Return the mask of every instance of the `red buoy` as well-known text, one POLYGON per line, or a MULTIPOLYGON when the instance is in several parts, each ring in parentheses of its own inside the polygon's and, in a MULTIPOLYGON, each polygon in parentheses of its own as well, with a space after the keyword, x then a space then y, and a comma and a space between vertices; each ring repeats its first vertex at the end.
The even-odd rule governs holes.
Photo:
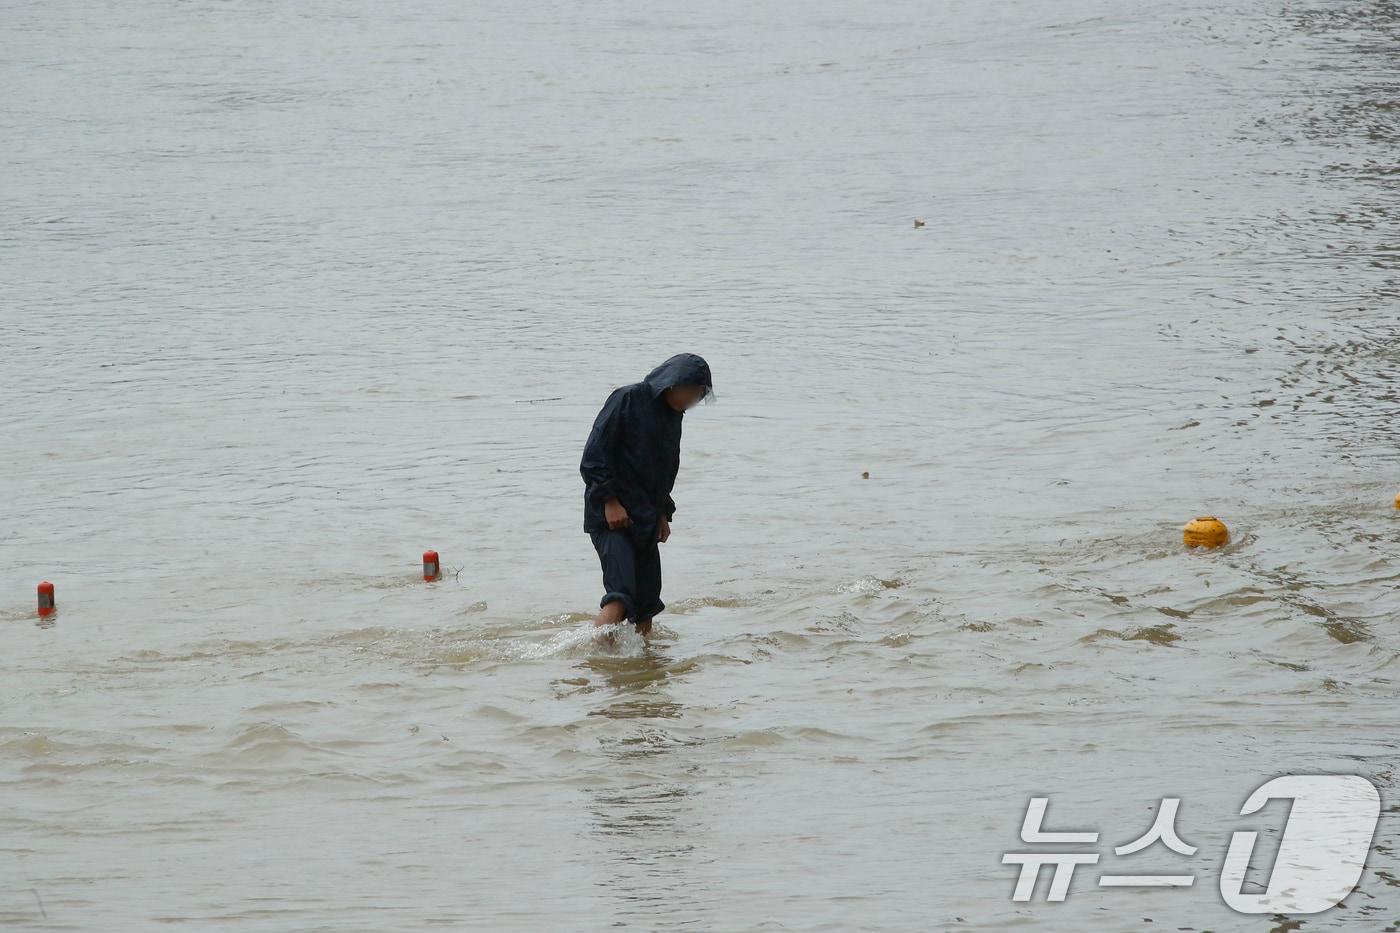
POLYGON ((55 611, 55 590, 52 582, 44 581, 37 586, 38 606, 38 616, 47 617, 55 611))
POLYGON ((440 567, 439 556, 437 552, 433 550, 426 550, 423 555, 423 580, 430 581, 437 579, 440 575, 440 567))

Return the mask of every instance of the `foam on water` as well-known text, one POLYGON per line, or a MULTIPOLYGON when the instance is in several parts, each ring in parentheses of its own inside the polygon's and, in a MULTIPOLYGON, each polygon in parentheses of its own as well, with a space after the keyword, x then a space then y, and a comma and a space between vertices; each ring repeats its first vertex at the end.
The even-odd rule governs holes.
POLYGON ((595 626, 590 623, 585 626, 557 633, 544 641, 532 644, 523 644, 504 653, 504 657, 525 660, 538 660, 548 658, 571 658, 597 655, 623 657, 638 657, 646 650, 647 640, 629 623, 595 626))

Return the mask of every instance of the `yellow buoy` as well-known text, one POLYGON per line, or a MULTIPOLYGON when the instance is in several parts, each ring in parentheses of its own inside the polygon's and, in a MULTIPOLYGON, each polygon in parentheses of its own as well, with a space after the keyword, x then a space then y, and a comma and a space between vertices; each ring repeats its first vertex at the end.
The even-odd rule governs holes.
POLYGON ((1184 526, 1183 533, 1183 541, 1186 546, 1191 548, 1198 547, 1215 548, 1228 543, 1229 538, 1227 526, 1215 516, 1199 516, 1184 526))
POLYGON ((1395 507, 1400 510, 1400 492, 1397 492, 1395 499, 1395 507))

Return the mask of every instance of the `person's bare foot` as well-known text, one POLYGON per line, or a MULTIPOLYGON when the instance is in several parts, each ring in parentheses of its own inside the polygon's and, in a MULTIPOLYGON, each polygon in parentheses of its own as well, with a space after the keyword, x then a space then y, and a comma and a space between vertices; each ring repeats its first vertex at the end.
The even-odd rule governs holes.
POLYGON ((622 621, 625 615, 625 607, 622 601, 615 599, 604 605, 594 622, 595 626, 613 625, 622 621))
MULTIPOLYGON (((621 600, 612 600, 603 606, 594 623, 595 628, 601 628, 620 623, 625 618, 625 606, 621 600)), ((612 647, 616 644, 615 631, 609 630, 596 633, 595 643, 612 647)))
POLYGON ((638 620, 634 625, 634 626, 638 634, 645 636, 650 634, 652 626, 652 619, 638 620))

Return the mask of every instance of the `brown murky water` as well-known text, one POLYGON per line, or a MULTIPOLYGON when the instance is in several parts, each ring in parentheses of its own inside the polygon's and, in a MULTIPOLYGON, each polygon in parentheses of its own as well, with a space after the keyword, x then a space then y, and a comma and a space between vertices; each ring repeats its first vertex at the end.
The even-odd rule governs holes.
MULTIPOLYGON (((1400 920, 1394 785, 1400 638, 1400 472, 1394 428, 1400 331, 1396 206, 1400 9, 1392 3, 859 3, 351 4, 140 0, 78 8, 29 1, 0 8, 0 434, 0 785, 0 923, 33 929, 404 930, 1269 930, 1283 921, 1229 912, 1216 887, 1225 846, 1248 792, 1279 773, 1365 774, 1387 808, 1358 891, 1295 929, 1383 929, 1400 920), (710 359, 722 402, 688 416, 674 538, 664 547, 667 611, 651 641, 596 647, 586 627, 601 584, 580 514, 579 449, 605 393, 682 349, 710 359), (1012 903, 1018 828, 1031 795, 1051 796, 1050 828, 1102 832, 1103 870, 1194 872, 1190 889, 1104 889, 1081 871, 1063 904, 1012 903), (1114 857, 1169 795, 1182 798, 1178 831, 1199 851, 1114 857), (1234 541, 1215 554, 1182 550, 1181 524, 1208 512, 1229 523, 1234 541), (60 612, 50 625, 33 620, 34 584, 55 581, 60 612), (431 587, 415 578, 422 549, 437 547, 452 573, 431 587)), ((1277 841, 1281 810, 1259 825, 1277 841)))

